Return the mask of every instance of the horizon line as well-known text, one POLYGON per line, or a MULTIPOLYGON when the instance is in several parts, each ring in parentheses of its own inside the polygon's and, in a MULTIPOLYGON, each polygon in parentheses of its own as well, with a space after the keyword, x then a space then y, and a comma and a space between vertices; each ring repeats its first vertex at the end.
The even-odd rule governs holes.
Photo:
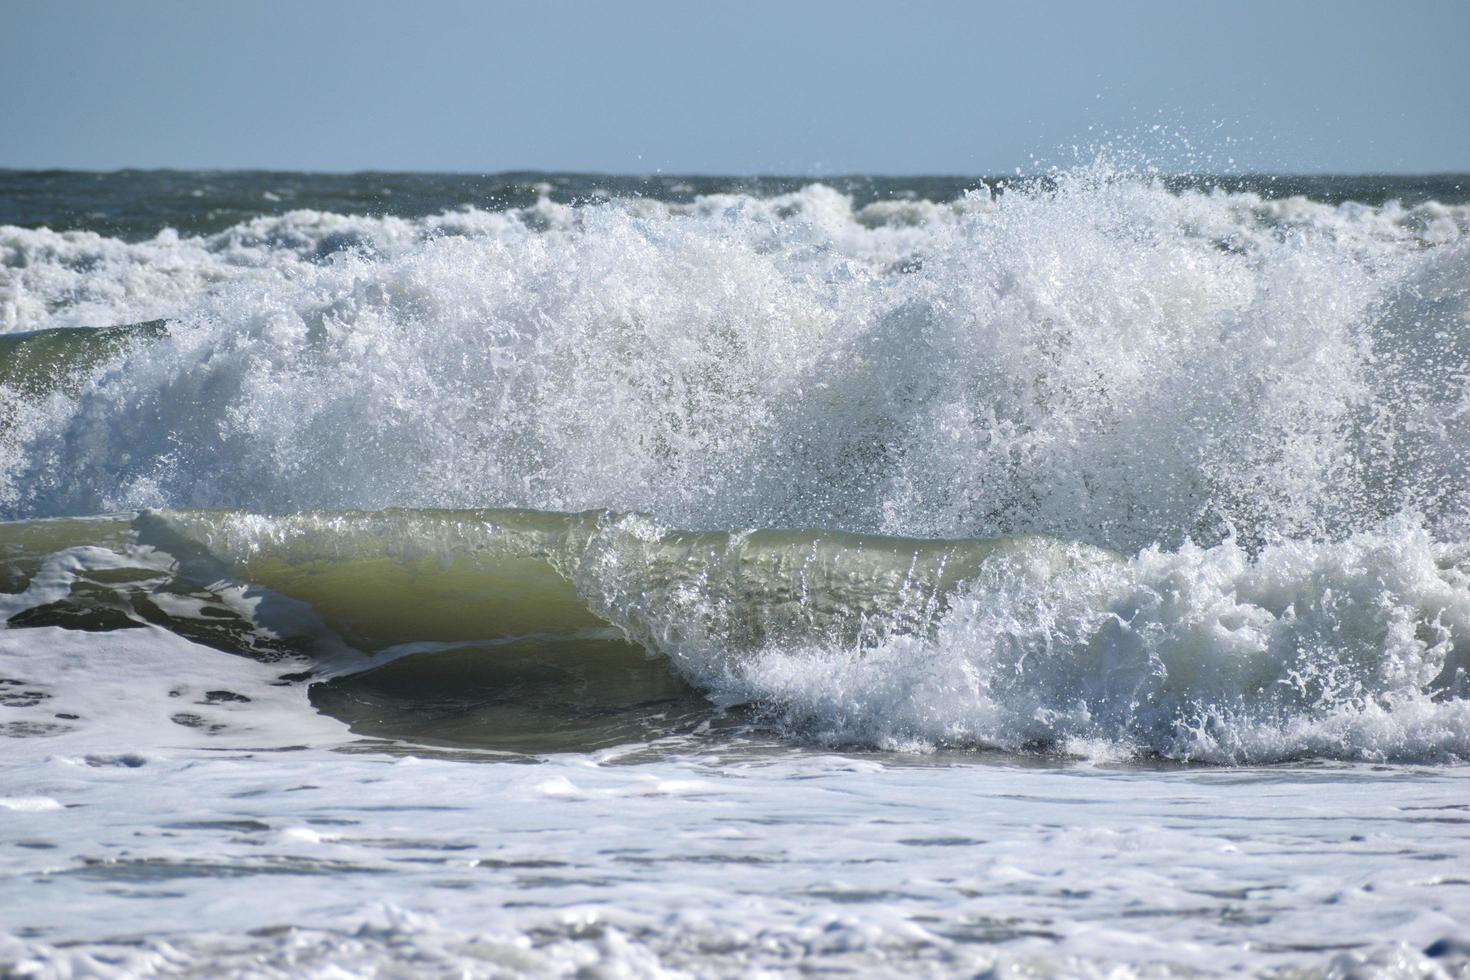
MULTIPOLYGON (((101 176, 150 173, 204 174, 268 174, 343 177, 379 175, 465 177, 489 178, 522 176, 595 178, 599 177, 634 180, 683 179, 807 180, 813 182, 847 179, 931 179, 1000 181, 1047 177, 1079 168, 1056 168, 1018 173, 901 172, 834 171, 830 173, 674 171, 630 172, 566 169, 449 170, 384 168, 332 169, 300 169, 273 167, 179 167, 175 166, 98 168, 76 167, 17 167, 0 165, 0 174, 67 174, 101 176)), ((1153 172, 1137 172, 1137 176, 1164 178, 1178 177, 1298 179, 1307 178, 1441 178, 1470 177, 1470 168, 1462 170, 1398 171, 1367 171, 1180 170, 1160 170, 1153 172)))

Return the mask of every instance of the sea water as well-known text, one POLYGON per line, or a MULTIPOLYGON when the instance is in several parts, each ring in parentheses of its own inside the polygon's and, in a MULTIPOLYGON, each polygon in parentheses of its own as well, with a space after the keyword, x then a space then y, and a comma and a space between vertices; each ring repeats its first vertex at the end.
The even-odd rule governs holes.
POLYGON ((1462 976, 1470 973, 1470 178, 1161 178, 1099 163, 1028 180, 623 178, 529 174, 0 173, 0 974, 27 976, 238 975, 1093 975, 1462 976))

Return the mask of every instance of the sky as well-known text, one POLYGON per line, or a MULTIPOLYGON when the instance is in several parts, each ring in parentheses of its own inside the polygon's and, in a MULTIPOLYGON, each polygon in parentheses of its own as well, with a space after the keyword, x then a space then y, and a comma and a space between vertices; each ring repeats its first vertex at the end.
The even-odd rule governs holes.
POLYGON ((625 173, 1002 174, 1065 165, 1101 146, 1145 157, 1168 169, 1318 173, 1470 171, 1470 1, 1275 0, 1233 2, 991 2, 780 0, 662 2, 280 0, 0 0, 0 167, 99 169, 142 167, 491 172, 520 169, 625 173))

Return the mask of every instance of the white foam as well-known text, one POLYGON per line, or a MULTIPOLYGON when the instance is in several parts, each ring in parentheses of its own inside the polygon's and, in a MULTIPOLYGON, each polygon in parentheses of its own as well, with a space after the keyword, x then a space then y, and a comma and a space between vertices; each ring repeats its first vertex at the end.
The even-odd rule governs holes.
POLYGON ((134 766, 45 760, 23 746, 0 761, 8 785, 64 803, 66 809, 6 815, 12 849, 0 885, 8 914, 0 944, 0 969, 43 977, 220 974, 335 976, 392 969, 437 975, 568 975, 596 970, 637 976, 796 975, 813 967, 879 976, 972 974, 991 969, 1023 975, 1192 976, 1277 970, 1432 970, 1461 962, 1423 954, 1437 939, 1463 937, 1464 889, 1442 871, 1467 858, 1463 839, 1425 832, 1463 807, 1464 770, 1386 775, 1367 766, 1298 771, 1052 769, 1001 765, 892 765, 832 756, 672 758, 636 766, 591 764, 584 758, 550 758, 535 767, 323 753, 167 751, 134 766), (649 796, 652 780, 722 784, 727 792, 649 796), (579 792, 535 792, 552 782, 579 792))
POLYGON ((1172 193, 1150 182, 1085 170, 1061 178, 1057 189, 853 207, 850 199, 820 184, 771 199, 721 194, 680 206, 642 199, 571 208, 544 201, 523 212, 461 212, 412 221, 293 212, 194 240, 167 236, 135 246, 87 234, 11 231, 10 291, 50 312, 12 315, 13 328, 173 317, 172 337, 98 369, 83 394, 20 407, 0 456, 0 509, 12 516, 167 506, 225 506, 272 511, 421 505, 650 510, 674 527, 824 526, 925 536, 992 536, 1033 531, 1128 550, 1220 538, 1233 523, 1246 537, 1338 535, 1416 509, 1439 534, 1461 534, 1470 512, 1470 388, 1455 368, 1469 349, 1463 207, 1334 206, 1237 194, 1172 193), (169 280, 130 290, 133 275, 169 280))
POLYGON ((1439 762, 1470 759, 1470 555, 1463 547, 1437 545, 1423 529, 1400 522, 1335 543, 1285 542, 1251 556, 1233 540, 1211 548, 1149 549, 1128 561, 1059 565, 1049 550, 1009 552, 988 561, 931 635, 892 635, 875 649, 782 643, 732 655, 709 625, 702 601, 664 603, 645 594, 624 609, 608 602, 604 613, 642 618, 634 632, 661 647, 680 670, 725 702, 759 704, 789 727, 833 742, 913 750, 938 746, 1047 747, 1101 760, 1153 753, 1177 759, 1232 763, 1318 758, 1439 762))
POLYGON ((122 766, 142 761, 147 754, 185 749, 268 748, 305 744, 326 747, 346 740, 346 727, 309 709, 303 684, 280 684, 280 675, 303 669, 301 663, 262 663, 195 644, 161 628, 141 627, 98 634, 52 627, 0 630, 0 676, 15 682, 6 690, 23 692, 17 703, 8 703, 0 714, 8 751, 23 745, 55 757, 84 761, 100 754, 122 766))
POLYGON ((39 813, 62 809, 62 804, 50 797, 24 797, 0 798, 0 809, 4 809, 12 812, 39 813))
MULTIPOLYGON (((352 745, 338 726, 312 712, 301 685, 276 686, 278 670, 146 628, 97 634, 40 628, 0 632, 0 672, 50 697, 0 709, 6 721, 72 715, 70 730, 7 739, 0 765, 7 858, 0 871, 0 972, 41 977, 218 974, 333 977, 352 972, 566 975, 595 970, 647 977, 759 972, 780 976, 815 967, 879 976, 968 973, 1170 976, 1291 969, 1423 973, 1461 961, 1424 955, 1438 939, 1463 943, 1467 893, 1453 870, 1470 858, 1450 827, 1464 807, 1466 770, 1351 766, 1272 770, 1048 768, 968 755, 915 766, 913 758, 725 748, 631 764, 619 754, 552 756, 533 766, 331 751, 352 745), (208 703, 215 689, 252 698, 208 703), (186 710, 206 724, 170 720, 186 710)), ((1356 554, 1317 559, 1324 576, 1364 586, 1376 574, 1398 589, 1417 565, 1407 553, 1394 572, 1361 541, 1356 554)), ((1160 588, 1158 565, 1134 570, 1135 589, 1160 588)), ((1279 555, 1259 577, 1278 583, 1293 562, 1279 555)), ((956 634, 976 620, 957 613, 956 634)))

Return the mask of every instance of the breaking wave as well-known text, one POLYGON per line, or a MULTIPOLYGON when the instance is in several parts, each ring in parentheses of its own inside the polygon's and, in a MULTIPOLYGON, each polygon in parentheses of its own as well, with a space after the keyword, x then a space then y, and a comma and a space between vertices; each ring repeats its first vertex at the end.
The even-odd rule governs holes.
MULTIPOLYGON (((756 719, 791 734, 837 743, 915 749, 938 746, 1059 752, 1095 758, 1151 756, 1218 762, 1258 762, 1300 758, 1447 761, 1470 756, 1470 548, 1436 544, 1423 529, 1397 524, 1331 544, 1282 543, 1250 556, 1237 542, 1123 556, 1044 538, 932 541, 804 531, 678 532, 638 515, 420 511, 271 517, 238 512, 148 512, 131 521, 38 521, 0 526, 11 581, 0 607, 12 628, 118 629, 150 625, 257 659, 314 661, 300 677, 349 686, 348 701, 388 682, 418 698, 464 698, 466 684, 506 685, 510 661, 576 684, 620 687, 590 701, 550 689, 514 688, 530 702, 560 699, 564 711, 603 714, 680 697, 667 673, 638 666, 631 641, 718 705, 753 708, 756 719)), ((434 730, 416 720, 414 739, 464 741, 464 729, 434 730)), ((495 731, 470 740, 495 744, 495 731)))
POLYGON ((655 653, 718 705, 751 705, 765 722, 828 741, 891 746, 957 745, 1231 761, 1316 757, 1439 760, 1470 758, 1470 371, 1470 209, 1461 204, 1338 204, 1179 188, 1095 167, 996 194, 982 188, 951 201, 854 199, 822 184, 778 195, 710 194, 680 203, 641 199, 380 219, 295 210, 215 232, 127 241, 82 231, 0 228, 0 511, 10 626, 154 624, 258 657, 397 650, 601 629, 655 653))

